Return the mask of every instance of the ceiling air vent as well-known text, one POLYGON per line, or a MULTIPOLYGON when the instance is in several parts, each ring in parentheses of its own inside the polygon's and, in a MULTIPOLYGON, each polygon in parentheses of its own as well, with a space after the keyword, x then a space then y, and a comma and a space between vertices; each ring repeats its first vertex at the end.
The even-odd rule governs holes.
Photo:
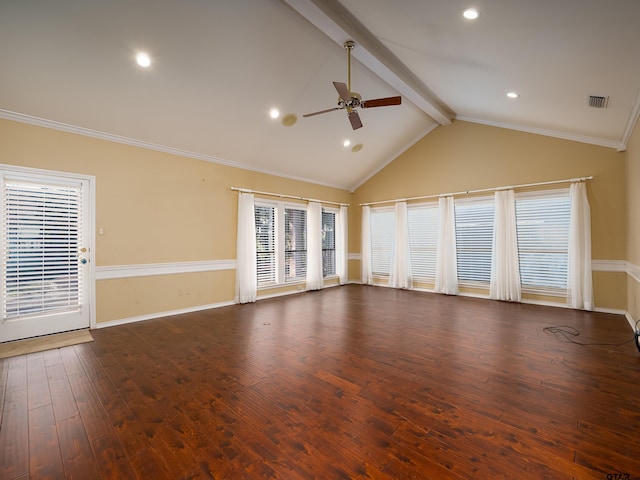
POLYGON ((588 99, 588 104, 590 107, 597 108, 606 108, 607 106, 609 97, 607 96, 597 96, 591 95, 588 99))

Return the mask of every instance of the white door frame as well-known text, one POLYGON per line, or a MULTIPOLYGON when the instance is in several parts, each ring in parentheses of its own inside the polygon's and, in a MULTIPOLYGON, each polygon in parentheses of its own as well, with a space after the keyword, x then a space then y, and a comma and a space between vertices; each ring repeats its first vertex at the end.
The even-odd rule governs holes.
POLYGON ((88 202, 89 218, 87 219, 89 235, 88 241, 89 247, 88 264, 85 268, 86 279, 88 288, 89 304, 89 328, 96 329, 96 307, 95 260, 96 256, 95 247, 95 226, 96 198, 95 194, 96 176, 49 170, 5 164, 0 164, 0 169, 16 175, 27 175, 33 177, 42 177, 44 181, 58 178, 61 180, 75 179, 85 181, 88 186, 87 198, 88 202))

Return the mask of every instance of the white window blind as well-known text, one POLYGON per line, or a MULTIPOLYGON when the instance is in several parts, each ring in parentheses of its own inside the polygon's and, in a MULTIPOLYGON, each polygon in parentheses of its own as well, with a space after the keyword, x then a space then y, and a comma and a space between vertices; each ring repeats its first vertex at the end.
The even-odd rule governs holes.
POLYGON ((306 210, 290 208, 285 208, 285 281, 303 280, 306 278, 307 260, 306 221, 306 210))
POLYGON ((276 283, 277 274, 276 264, 276 245, 275 238, 276 226, 275 207, 270 206, 256 205, 255 210, 256 236, 257 274, 257 279, 258 285, 264 285, 276 283))
POLYGON ((491 275, 492 243, 493 239, 494 201, 493 197, 482 197, 473 199, 456 200, 455 207, 455 222, 457 250, 457 260, 458 278, 461 282, 480 283, 489 283, 491 275))
POLYGON ((439 213, 437 203, 432 204, 409 206, 408 211, 408 224, 411 262, 412 276, 418 279, 435 280, 436 259, 439 227, 439 213))
POLYGON ((81 249, 83 244, 82 231, 82 185, 65 185, 39 184, 26 181, 5 179, 2 194, 2 220, 3 306, 3 318, 8 319, 32 315, 66 312, 79 310, 82 297, 82 270, 79 266, 81 249))
POLYGON ((564 189, 532 194, 520 194, 516 196, 516 207, 517 231, 521 281, 523 289, 527 289, 531 291, 552 289, 566 291, 567 285, 568 252, 570 217, 570 198, 568 189, 564 189))
POLYGON ((391 263, 395 232, 395 214, 393 210, 389 209, 372 209, 370 219, 371 245, 371 266, 373 275, 389 275, 391 263))
POLYGON ((323 269, 323 277, 331 276, 336 274, 336 221, 336 212, 332 211, 322 210, 322 247, 323 269))

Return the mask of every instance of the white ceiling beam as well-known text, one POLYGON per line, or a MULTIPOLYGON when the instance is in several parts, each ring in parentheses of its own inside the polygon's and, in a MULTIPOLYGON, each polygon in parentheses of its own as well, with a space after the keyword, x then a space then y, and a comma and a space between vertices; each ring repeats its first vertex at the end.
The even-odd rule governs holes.
POLYGON ((329 37, 341 46, 348 40, 352 40, 357 44, 351 54, 378 76, 399 92, 404 97, 410 101, 441 125, 449 125, 456 114, 443 102, 356 18, 336 0, 282 0, 329 37))

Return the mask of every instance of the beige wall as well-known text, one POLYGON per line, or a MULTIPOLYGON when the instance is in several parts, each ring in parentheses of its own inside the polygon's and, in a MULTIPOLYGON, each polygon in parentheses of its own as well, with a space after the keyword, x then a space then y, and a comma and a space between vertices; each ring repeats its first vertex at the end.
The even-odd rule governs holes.
MULTIPOLYGON (((96 227, 104 229, 104 235, 96 235, 95 263, 97 267, 235 259, 237 214, 237 193, 229 189, 233 186, 348 203, 352 196, 346 191, 288 179, 74 134, 0 119, 0 163, 96 176, 96 227)), ((148 315, 196 306, 233 301, 235 273, 232 269, 222 271, 102 280, 97 282, 97 322, 104 322, 148 315)))
POLYGON ((626 160, 626 182, 627 204, 627 252, 626 259, 628 263, 628 268, 634 273, 627 276, 627 311, 634 321, 640 320, 640 122, 638 122, 628 144, 626 160))
MULTIPOLYGON (((353 204, 373 201, 418 196, 565 179, 593 175, 594 179, 587 186, 592 215, 592 258, 598 260, 624 260, 626 255, 625 154, 609 148, 456 120, 452 125, 438 128, 422 139, 355 191, 353 204)), ((624 285, 624 273, 594 272, 594 291, 596 306, 601 308, 624 309, 626 305, 626 292, 619 286, 624 285)), ((350 218, 350 252, 360 251, 360 215, 356 210, 350 218)))
MULTIPOLYGON (((640 177, 640 134, 637 127, 626 154, 602 147, 459 121, 449 126, 437 128, 351 194, 345 191, 54 130, 0 119, 0 163, 96 176, 96 228, 104 228, 104 235, 96 235, 96 263, 98 267, 212 260, 235 260, 237 194, 229 189, 234 186, 349 203, 349 253, 360 252, 360 203, 380 200, 594 175, 595 179, 587 184, 592 211, 593 259, 626 261, 640 266, 640 191, 632 180, 640 177)), ((228 269, 219 271, 103 280, 97 282, 97 321, 106 322, 232 301, 236 272, 228 269)), ((597 307, 628 310, 637 318, 640 284, 621 272, 594 272, 595 301, 597 307)), ((360 280, 360 262, 352 259, 349 263, 349 280, 360 280)), ((283 293, 280 289, 268 293, 283 293)))

